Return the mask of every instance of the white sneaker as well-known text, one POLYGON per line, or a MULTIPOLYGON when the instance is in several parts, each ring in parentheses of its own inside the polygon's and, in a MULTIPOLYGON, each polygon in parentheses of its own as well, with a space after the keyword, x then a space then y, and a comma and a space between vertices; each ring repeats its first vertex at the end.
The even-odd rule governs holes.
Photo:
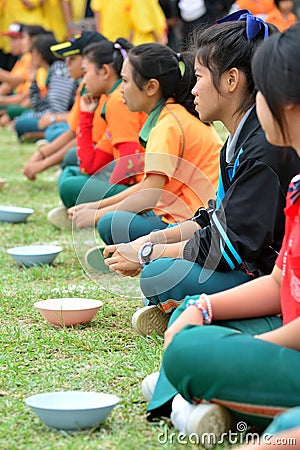
POLYGON ((147 401, 149 403, 152 397, 158 380, 159 374, 159 372, 154 372, 144 378, 141 384, 141 387, 142 393, 144 397, 147 401))
POLYGON ((163 335, 167 328, 168 323, 169 319, 169 315, 163 312, 155 305, 146 306, 137 310, 132 317, 132 325, 135 330, 140 334, 144 336, 151 335, 154 331, 159 335, 163 335))
POLYGON ((174 398, 172 404, 171 420, 175 428, 182 432, 188 436, 194 433, 200 437, 204 434, 208 434, 217 440, 224 433, 228 432, 233 423, 232 416, 228 410, 214 403, 205 403, 197 405, 194 405, 188 402, 178 393, 174 398))
POLYGON ((47 218, 49 222, 57 228, 62 229, 72 229, 72 222, 69 218, 67 212, 67 208, 63 205, 53 209, 48 213, 47 218))
POLYGON ((149 301, 142 293, 141 298, 141 303, 143 307, 148 306, 149 301))

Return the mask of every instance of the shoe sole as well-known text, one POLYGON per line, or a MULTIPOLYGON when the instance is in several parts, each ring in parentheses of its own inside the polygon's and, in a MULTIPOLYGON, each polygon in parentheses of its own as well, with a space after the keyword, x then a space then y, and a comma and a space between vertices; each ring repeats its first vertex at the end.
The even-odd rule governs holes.
POLYGON ((154 392, 159 376, 159 372, 156 372, 149 375, 145 378, 144 379, 141 384, 141 390, 143 395, 147 402, 150 402, 154 392))
POLYGON ((157 306, 153 305, 151 306, 147 306, 136 311, 132 317, 132 325, 135 330, 140 334, 144 336, 148 336, 155 332, 162 337, 165 331, 166 331, 169 320, 169 316, 165 313, 160 310, 157 306))
MULTIPOLYGON (((195 433, 199 436, 202 436, 204 433, 209 436, 214 436, 216 439, 229 430, 233 424, 233 420, 231 414, 224 408, 216 404, 210 405, 201 404, 199 408, 207 406, 207 411, 205 412, 199 418, 199 413, 196 409, 188 418, 188 423, 186 429, 187 434, 195 433)), ((211 444, 208 442, 204 444, 211 444)))
POLYGON ((56 208, 58 209, 53 210, 48 213, 47 218, 48 222, 50 223, 54 226, 59 229, 67 229, 71 230, 72 228, 72 221, 68 218, 67 214, 66 209, 60 208, 56 208))
POLYGON ((85 255, 85 261, 87 265, 95 271, 98 272, 104 273, 108 273, 110 272, 109 267, 105 264, 103 254, 104 246, 96 246, 98 247, 90 248, 85 255))

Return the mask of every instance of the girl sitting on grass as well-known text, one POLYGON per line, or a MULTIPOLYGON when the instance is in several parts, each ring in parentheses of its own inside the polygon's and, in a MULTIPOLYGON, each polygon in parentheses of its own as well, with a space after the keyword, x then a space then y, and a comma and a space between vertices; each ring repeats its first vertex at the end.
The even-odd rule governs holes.
POLYGON ((126 52, 132 45, 125 40, 120 39, 115 43, 105 40, 91 44, 84 49, 82 64, 85 93, 80 99, 80 115, 77 133, 77 146, 76 150, 80 165, 70 165, 64 168, 58 182, 59 194, 64 206, 56 208, 48 213, 48 220, 55 226, 62 222, 61 218, 65 216, 67 220, 65 224, 72 225, 67 214, 67 209, 72 207, 78 203, 94 202, 118 194, 137 182, 137 178, 143 170, 143 156, 144 150, 138 140, 139 132, 146 119, 146 115, 140 112, 130 112, 124 103, 120 90, 121 79, 120 74, 126 52), (100 113, 106 124, 105 130, 99 138, 95 145, 93 141, 93 123, 95 116, 99 111, 99 105, 101 105, 100 113))
POLYGON ((204 206, 214 191, 218 176, 218 162, 221 140, 212 126, 203 123, 196 117, 191 90, 195 81, 191 57, 187 55, 179 55, 169 48, 160 44, 152 43, 138 46, 130 50, 122 68, 122 94, 127 107, 132 111, 145 111, 149 116, 140 133, 140 140, 145 148, 145 167, 142 181, 119 194, 96 203, 77 206, 69 212, 77 227, 82 228, 96 223, 101 237, 107 242, 122 242, 137 238, 156 229, 164 229, 171 223, 181 221, 191 216, 200 204, 204 206))
MULTIPOLYGON (((187 297, 171 318, 172 323, 165 334, 165 348, 161 376, 156 386, 151 402, 152 407, 158 407, 159 400, 170 401, 173 397, 171 420, 180 431, 188 434, 194 432, 201 436, 203 432, 225 433, 230 423, 230 413, 240 420, 265 427, 277 413, 299 405, 300 399, 299 373, 300 369, 300 228, 300 173, 292 179, 287 193, 285 234, 282 246, 274 268, 271 274, 230 290, 210 296, 204 295, 187 297), (161 381, 165 376, 168 383, 163 387, 161 381)), ((300 90, 299 85, 300 63, 300 25, 296 25, 282 34, 274 34, 256 51, 252 64, 252 69, 257 90, 257 113, 268 142, 284 147, 292 146, 300 156, 300 90)), ((292 414, 290 423, 294 427, 300 424, 292 414)), ((272 432, 277 430, 272 426, 272 432)))
MULTIPOLYGON (((192 219, 182 223, 178 226, 146 235, 135 242, 107 247, 105 257, 110 252, 116 252, 106 261, 110 268, 124 274, 134 274, 143 268, 140 281, 141 288, 150 305, 138 311, 133 320, 135 330, 144 335, 156 331, 164 331, 171 313, 179 306, 186 295, 195 295, 203 292, 210 294, 225 290, 271 272, 281 245, 284 232, 284 213, 285 197, 289 182, 300 167, 298 157, 293 149, 282 149, 267 142, 257 118, 255 104, 255 88, 251 73, 251 61, 254 50, 269 35, 270 27, 246 11, 240 11, 230 16, 231 22, 220 23, 205 30, 198 37, 198 54, 195 64, 197 82, 193 90, 197 114, 204 121, 222 121, 231 134, 221 150, 219 184, 215 201, 211 200, 207 209, 200 208, 192 219), (144 247, 152 249, 147 258, 143 259, 144 247)), ((103 235, 105 241, 110 244, 109 240, 103 235)))

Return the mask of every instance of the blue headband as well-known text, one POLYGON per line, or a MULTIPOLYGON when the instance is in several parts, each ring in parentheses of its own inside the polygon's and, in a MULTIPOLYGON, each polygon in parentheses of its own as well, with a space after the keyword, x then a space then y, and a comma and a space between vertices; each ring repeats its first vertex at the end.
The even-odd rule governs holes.
POLYGON ((269 37, 269 32, 267 23, 260 18, 255 16, 249 11, 244 9, 245 10, 240 10, 228 15, 221 19, 217 20, 217 23, 221 23, 233 21, 246 21, 246 35, 248 40, 252 40, 258 35, 261 30, 264 30, 264 40, 269 37))

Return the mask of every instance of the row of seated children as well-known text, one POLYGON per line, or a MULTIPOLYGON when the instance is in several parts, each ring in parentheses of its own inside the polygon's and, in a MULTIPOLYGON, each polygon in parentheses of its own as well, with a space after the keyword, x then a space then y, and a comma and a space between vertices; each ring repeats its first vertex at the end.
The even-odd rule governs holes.
MULTIPOLYGON (((138 134, 145 147, 144 179, 117 194, 100 201, 79 205, 69 209, 69 216, 78 228, 97 225, 100 234, 107 244, 106 255, 114 253, 107 261, 111 269, 121 274, 134 276, 142 272, 141 287, 149 304, 135 315, 134 326, 142 335, 153 332, 152 322, 162 322, 161 332, 172 314, 165 341, 166 351, 160 376, 145 380, 150 402, 148 410, 150 418, 169 415, 177 428, 186 433, 210 432, 207 417, 221 418, 222 430, 212 430, 219 433, 230 426, 231 416, 221 405, 226 407, 237 417, 265 426, 276 411, 299 404, 298 395, 289 396, 293 373, 289 370, 290 386, 282 386, 281 377, 288 374, 279 372, 278 380, 273 375, 279 347, 260 345, 261 341, 267 340, 289 347, 284 338, 276 340, 276 329, 283 325, 279 313, 284 312, 284 324, 295 319, 297 311, 293 312, 293 303, 279 305, 278 282, 281 276, 276 269, 270 274, 282 242, 284 231, 284 200, 289 181, 300 170, 299 159, 293 148, 276 147, 277 142, 283 146, 292 145, 298 150, 294 125, 289 124, 292 133, 282 131, 282 139, 264 118, 265 105, 261 99, 258 103, 259 118, 270 133, 266 139, 256 114, 254 82, 251 75, 251 60, 257 45, 266 40, 261 55, 272 55, 267 46, 280 46, 280 35, 269 38, 275 29, 244 11, 201 33, 197 42, 198 53, 195 62, 195 81, 192 60, 158 44, 145 44, 129 50, 120 44, 117 48, 125 59, 121 71, 122 82, 120 91, 129 110, 135 112, 143 111, 148 117, 138 134), (222 121, 231 134, 221 152, 219 181, 216 202, 207 205, 210 193, 204 179, 216 184, 213 154, 219 151, 220 144, 210 123, 216 120, 222 121), (227 320, 223 327, 201 327, 211 323, 213 313, 217 320, 227 320), (243 388, 235 395, 237 385, 247 387, 252 381, 251 397, 243 388), (264 391, 271 393, 266 414, 264 391), (265 383, 255 383, 259 373, 264 374, 265 383), (209 149, 211 153, 205 166, 200 166, 209 149), (250 362, 244 349, 246 345, 253 356, 250 362), (232 52, 233 45, 239 41, 239 52, 232 52), (204 399, 214 404, 195 406, 204 399), (231 354, 240 348, 238 362, 231 354), (242 381, 239 364, 246 368, 242 381), (200 147, 200 133, 206 137, 200 147), (207 176, 198 178, 197 169, 207 176), (224 361, 221 357, 227 350, 229 355, 224 361), (266 366, 266 353, 272 362, 266 366), (200 207, 191 221, 187 219, 200 207), (195 104, 187 86, 191 86, 195 104), (244 283, 233 291, 226 290, 244 283)), ((89 80, 104 77, 113 62, 90 59, 88 48, 83 64, 87 89, 93 90, 89 80)), ((94 97, 81 102, 81 124, 96 109, 94 97)), ((281 253, 277 263, 280 268, 286 267, 286 255, 292 253, 291 238, 283 244, 289 253, 281 253)), ((271 66, 267 63, 262 72, 256 74, 256 84, 265 95, 263 74, 271 66)), ((300 31, 297 25, 286 36, 285 45, 293 46, 293 37, 300 31)), ((291 187, 291 206, 297 199, 297 180, 291 187)), ((298 355, 285 352, 289 364, 297 364, 298 355)), ((286 122, 277 118, 281 131, 286 122)), ((90 49, 101 48, 105 43, 101 42, 90 49)), ((293 231, 292 238, 297 240, 297 234, 293 231)))
MULTIPOLYGON (((144 379, 143 392, 150 403, 148 409, 149 419, 168 416, 178 430, 188 436, 213 433, 217 439, 224 433, 234 429, 234 421, 241 420, 264 429, 277 414, 299 405, 300 397, 297 375, 300 362, 299 353, 299 174, 294 177, 288 191, 286 213, 286 234, 275 267, 270 275, 277 251, 272 254, 273 262, 262 276, 253 276, 233 289, 224 286, 219 294, 214 294, 216 283, 209 292, 207 282, 201 286, 201 291, 193 296, 186 296, 172 315, 165 336, 165 352, 160 373, 144 379)), ((256 188, 265 202, 264 211, 259 208, 259 203, 239 204, 239 222, 243 222, 244 209, 250 208, 244 216, 257 234, 261 233, 264 214, 274 214, 276 203, 282 213, 282 196, 287 187, 286 179, 272 201, 275 186, 269 191, 272 176, 265 167, 278 157, 286 161, 289 175, 299 173, 299 158, 295 156, 293 148, 300 154, 298 126, 300 100, 296 81, 299 76, 299 47, 300 25, 296 25, 282 35, 277 32, 268 38, 271 31, 268 25, 242 13, 242 21, 235 15, 199 35, 196 63, 197 83, 193 91, 199 117, 215 117, 230 125, 229 117, 234 117, 236 106, 245 96, 244 83, 252 79, 249 68, 255 47, 252 69, 255 83, 258 89, 256 108, 261 125, 248 114, 244 115, 235 145, 239 154, 240 164, 229 187, 225 185, 225 198, 230 199, 232 187, 240 182, 254 194, 252 181, 257 180, 256 188), (252 156, 242 160, 248 146, 241 138, 246 130, 252 156), (215 103, 208 108, 207 98, 203 98, 204 92, 215 95, 215 103), (239 52, 232 54, 232 41, 239 42, 239 52), (265 157, 255 157, 259 141, 265 157), (228 107, 231 102, 234 107, 228 117, 228 107), (266 176, 265 183, 258 179, 266 176), (240 65, 242 57, 246 66, 240 65), (267 142, 264 138, 262 127, 266 134, 267 142), (244 87, 238 93, 237 86, 244 87), (290 79, 285 78, 288 70, 290 79), (221 64, 222 59, 228 66, 221 64)), ((227 222, 227 237, 217 224, 225 224, 217 208, 211 217, 210 225, 202 221, 202 227, 195 233, 200 237, 191 245, 190 240, 184 243, 184 258, 198 245, 198 253, 202 252, 201 239, 206 239, 207 226, 211 227, 211 243, 213 252, 220 240, 224 240, 220 254, 221 268, 227 277, 229 258, 238 257, 241 243, 238 233, 236 242, 232 239, 231 224, 227 222)), ((284 438, 298 436, 300 420, 299 407, 274 422, 266 433, 289 431, 279 436, 284 438)), ((126 255, 124 247, 108 246, 106 252, 116 251, 109 263, 123 273, 138 270, 131 263, 136 261, 135 247, 124 266, 118 266, 119 255, 126 255)), ((140 248, 139 265, 146 267, 156 263, 148 260, 156 259, 162 251, 150 233, 152 252, 143 254, 143 244, 140 248)), ((152 271, 153 299, 161 307, 159 282, 152 271)), ((205 282, 217 272, 205 273, 206 267, 211 271, 211 256, 207 255, 201 276, 205 275, 205 282)), ((235 268, 244 271, 250 261, 247 257, 235 268)), ((279 219, 282 240, 284 219, 279 219)), ((150 315, 139 325, 147 325, 151 319, 150 315)), ((279 165, 277 176, 286 177, 279 165)), ((226 217, 230 220, 231 210, 225 210, 226 217)), ((230 145, 222 153, 227 156, 230 145)), ((173 289, 176 281, 168 284, 173 289)), ((190 279, 189 290, 194 285, 190 279)), ((274 445, 277 441, 269 436, 274 445)), ((174 262, 169 261, 169 270, 174 262)), ((152 311, 148 305, 144 310, 152 311)))

